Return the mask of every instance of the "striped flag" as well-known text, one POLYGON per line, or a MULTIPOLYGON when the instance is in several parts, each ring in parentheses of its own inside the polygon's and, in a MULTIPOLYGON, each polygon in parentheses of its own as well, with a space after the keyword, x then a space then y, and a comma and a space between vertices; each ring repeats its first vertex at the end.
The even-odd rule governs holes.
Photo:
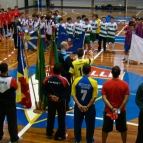
POLYGON ((32 104, 30 94, 29 85, 28 78, 28 74, 26 64, 24 59, 24 55, 23 51, 24 47, 22 39, 20 35, 19 34, 18 40, 19 54, 18 59, 18 63, 17 78, 18 88, 16 92, 16 102, 23 105, 24 106, 28 108, 31 108, 32 104))

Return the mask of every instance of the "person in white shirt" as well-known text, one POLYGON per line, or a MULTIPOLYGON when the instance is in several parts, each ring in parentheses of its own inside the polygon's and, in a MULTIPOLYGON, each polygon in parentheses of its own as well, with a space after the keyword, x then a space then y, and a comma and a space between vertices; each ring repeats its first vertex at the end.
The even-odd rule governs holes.
POLYGON ((112 43, 112 53, 115 54, 114 49, 115 45, 114 41, 115 43, 115 35, 118 28, 117 24, 118 23, 114 22, 114 17, 111 16, 110 19, 110 23, 109 21, 108 26, 107 39, 107 50, 109 50, 109 43, 112 43))
POLYGON ((54 22, 52 21, 50 16, 47 16, 46 19, 47 20, 46 25, 46 35, 48 46, 49 46, 51 42, 52 28, 53 24, 54 26, 54 22))
POLYGON ((34 17, 33 26, 33 30, 35 31, 39 29, 40 21, 39 23, 38 15, 34 14, 33 17, 34 15, 33 19, 34 17))
POLYGON ((101 27, 99 35, 98 47, 98 51, 102 50, 101 49, 101 43, 103 39, 103 46, 104 52, 109 52, 107 51, 106 50, 106 41, 107 35, 108 23, 106 22, 106 18, 104 17, 102 17, 102 22, 100 24, 100 29, 101 27))
POLYGON ((19 21, 23 30, 27 29, 26 28, 26 26, 25 15, 22 11, 19 18, 19 21))
POLYGON ((81 17, 83 19, 79 21, 83 24, 85 24, 84 18, 85 20, 86 17, 87 16, 83 14, 81 17))
POLYGON ((82 30, 83 24, 80 22, 81 18, 80 16, 77 16, 77 20, 74 24, 74 36, 77 37, 82 34, 83 30, 83 28, 82 30))
POLYGON ((89 21, 89 23, 92 27, 92 32, 90 33, 90 37, 92 48, 93 50, 94 48, 94 44, 96 40, 96 30, 98 27, 98 22, 96 20, 96 15, 93 15, 92 18, 93 19, 89 21))
POLYGON ((65 28, 67 32, 69 35, 69 36, 73 37, 74 28, 74 24, 72 23, 72 19, 73 18, 69 17, 67 19, 66 27, 65 28))
POLYGON ((86 43, 88 47, 88 50, 91 50, 90 39, 90 33, 92 32, 92 28, 90 24, 89 25, 89 21, 88 18, 83 19, 85 20, 85 24, 83 26, 83 31, 85 31, 85 35, 84 46, 85 51, 86 49, 86 43))
POLYGON ((54 25, 56 29, 56 44, 58 41, 58 37, 59 27, 60 25, 65 28, 65 23, 63 23, 63 19, 64 18, 60 17, 57 24, 54 25))
POLYGON ((59 16, 59 11, 57 10, 55 10, 55 13, 57 13, 57 17, 60 18, 61 16, 60 14, 59 16))

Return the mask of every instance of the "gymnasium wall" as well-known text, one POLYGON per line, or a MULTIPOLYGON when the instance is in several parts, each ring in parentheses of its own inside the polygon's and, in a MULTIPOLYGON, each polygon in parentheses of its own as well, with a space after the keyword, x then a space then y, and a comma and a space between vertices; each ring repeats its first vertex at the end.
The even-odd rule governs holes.
MULTIPOLYGON (((25 0, 0 0, 0 3, 1 7, 5 9, 5 11, 7 7, 11 7, 13 9, 17 4, 19 8, 24 8, 25 6, 25 0)), ((28 0, 28 2, 29 6, 33 6, 34 2, 34 0, 28 0)))
MULTIPOLYGON (((125 4, 125 0, 69 0, 63 0, 63 6, 76 7, 91 7, 92 3, 92 1, 93 1, 94 4, 93 7, 96 5, 99 6, 104 5, 106 6, 108 4, 112 4, 114 6, 124 6, 125 4)), ((127 0, 127 5, 128 7, 143 8, 143 0, 127 0)), ((61 0, 50 0, 50 2, 54 3, 55 6, 61 6, 61 0)))

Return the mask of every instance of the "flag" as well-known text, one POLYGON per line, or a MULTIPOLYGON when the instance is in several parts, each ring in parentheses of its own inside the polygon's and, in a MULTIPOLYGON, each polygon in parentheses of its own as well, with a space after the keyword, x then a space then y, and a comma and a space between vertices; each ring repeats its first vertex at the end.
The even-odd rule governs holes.
POLYGON ((77 37, 73 37, 69 36, 65 29, 60 25, 59 27, 58 36, 58 49, 60 49, 60 45, 62 41, 64 41, 68 42, 69 48, 67 51, 67 53, 74 53, 75 54, 76 53, 78 48, 83 48, 84 44, 84 42, 85 32, 84 32, 80 35, 77 37))
POLYGON ((130 51, 129 56, 129 60, 133 60, 138 62, 142 62, 143 64, 143 39, 138 36, 134 34, 132 34, 132 38, 130 51))
POLYGON ((19 35, 18 40, 19 53, 18 60, 18 65, 17 76, 18 88, 16 92, 16 102, 18 102, 18 103, 23 105, 27 107, 27 108, 31 108, 32 104, 31 100, 29 87, 28 74, 26 64, 24 59, 24 55, 23 51, 24 47, 23 42, 20 36, 19 35))
POLYGON ((45 110, 46 107, 48 102, 46 97, 45 99, 44 96, 44 95, 42 91, 42 85, 43 81, 46 76, 45 61, 43 44, 41 36, 41 33, 39 32, 38 40, 37 53, 37 59, 36 70, 36 74, 35 78, 39 81, 39 102, 42 102, 45 110))
MULTIPOLYGON (((54 67, 54 64, 58 63, 58 52, 57 52, 57 46, 55 41, 55 35, 54 34, 52 35, 52 44, 51 44, 51 48, 50 48, 50 55, 49 55, 49 74, 52 74, 53 73, 53 67, 54 67)), ((54 33, 54 32, 53 32, 54 33)))
POLYGON ((29 32, 25 32, 24 36, 25 46, 28 50, 33 50, 37 49, 37 44, 38 36, 37 31, 33 31, 29 32))

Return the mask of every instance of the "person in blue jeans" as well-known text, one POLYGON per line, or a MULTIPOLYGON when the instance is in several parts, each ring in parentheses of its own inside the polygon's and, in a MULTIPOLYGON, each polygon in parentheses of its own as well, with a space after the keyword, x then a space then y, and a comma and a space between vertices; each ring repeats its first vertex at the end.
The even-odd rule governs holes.
POLYGON ((87 143, 94 143, 95 141, 93 137, 94 133, 95 119, 96 112, 94 103, 98 93, 98 88, 97 81, 88 76, 91 70, 91 66, 89 64, 85 64, 83 67, 82 72, 83 70, 83 76, 75 79, 72 86, 72 95, 74 102, 75 100, 74 113, 74 134, 76 143, 80 143, 81 139, 81 126, 84 118, 85 116, 86 128, 86 139, 87 143))

